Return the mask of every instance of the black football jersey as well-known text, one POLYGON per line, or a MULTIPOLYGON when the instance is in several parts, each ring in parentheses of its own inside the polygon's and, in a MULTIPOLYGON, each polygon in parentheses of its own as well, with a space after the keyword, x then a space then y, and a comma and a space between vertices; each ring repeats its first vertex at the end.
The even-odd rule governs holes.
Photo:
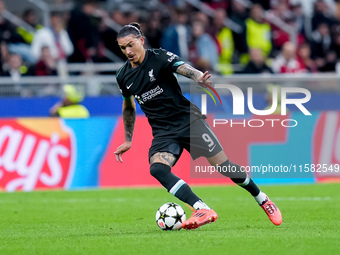
POLYGON ((134 96, 148 119, 150 125, 151 125, 154 137, 176 137, 176 132, 189 125, 191 121, 198 119, 203 117, 198 107, 185 98, 178 83, 178 81, 174 73, 179 65, 185 64, 178 56, 163 49, 147 49, 145 58, 141 64, 134 69, 128 60, 117 73, 116 79, 123 98, 127 98, 134 96))

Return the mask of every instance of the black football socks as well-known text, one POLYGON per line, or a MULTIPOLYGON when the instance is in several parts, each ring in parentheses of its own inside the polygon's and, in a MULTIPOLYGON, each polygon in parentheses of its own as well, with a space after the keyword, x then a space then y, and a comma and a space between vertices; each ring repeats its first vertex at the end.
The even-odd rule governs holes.
POLYGON ((150 168, 150 172, 152 176, 156 178, 168 191, 170 193, 182 201, 192 206, 196 209, 198 209, 194 207, 203 207, 199 209, 201 209, 206 206, 208 208, 203 202, 199 204, 195 203, 201 201, 199 197, 192 191, 188 184, 178 177, 171 172, 171 167, 167 165, 160 163, 153 163, 150 168))
POLYGON ((248 191, 251 195, 255 197, 259 195, 261 191, 251 178, 248 175, 245 170, 241 168, 242 167, 234 163, 232 163, 228 158, 228 160, 216 167, 221 170, 219 172, 223 175, 230 178, 234 183, 248 191))

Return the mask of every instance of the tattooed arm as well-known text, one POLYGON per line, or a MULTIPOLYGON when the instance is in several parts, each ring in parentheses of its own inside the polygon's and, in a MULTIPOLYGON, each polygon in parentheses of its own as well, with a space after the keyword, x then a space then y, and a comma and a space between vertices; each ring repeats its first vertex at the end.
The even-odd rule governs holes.
POLYGON ((131 98, 123 101, 123 109, 122 107, 123 114, 123 118, 125 133, 125 141, 130 142, 132 142, 133 133, 136 117, 136 107, 135 103, 134 98, 132 95, 131 98))
POLYGON ((176 73, 180 74, 195 81, 197 81, 198 78, 204 74, 200 71, 196 69, 188 64, 184 64, 182 65, 181 65, 177 68, 176 73))
POLYGON ((190 65, 185 63, 186 64, 181 65, 177 68, 176 73, 180 74, 195 81, 196 82, 200 85, 204 87, 205 84, 210 85, 212 84, 212 82, 208 80, 211 76, 207 71, 204 73, 191 66, 190 65))
POLYGON ((125 142, 121 145, 119 146, 115 152, 116 160, 120 162, 123 162, 122 158, 122 154, 124 153, 131 148, 134 128, 136 117, 136 107, 135 103, 134 98, 132 95, 129 99, 124 99, 123 101, 123 105, 122 109, 123 113, 123 118, 125 133, 125 142))

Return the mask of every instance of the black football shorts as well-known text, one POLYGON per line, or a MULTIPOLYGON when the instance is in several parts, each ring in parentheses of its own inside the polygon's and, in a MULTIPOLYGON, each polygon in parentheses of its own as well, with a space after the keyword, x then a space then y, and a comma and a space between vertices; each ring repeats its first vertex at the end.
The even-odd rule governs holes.
POLYGON ((149 150, 149 158, 153 155, 158 152, 167 152, 171 153, 178 159, 182 153, 185 148, 194 160, 200 157, 204 157, 209 158, 214 156, 218 153, 223 150, 223 149, 217 138, 206 121, 203 119, 197 119, 188 126, 179 131, 176 138, 156 137, 153 139, 152 144, 149 150))

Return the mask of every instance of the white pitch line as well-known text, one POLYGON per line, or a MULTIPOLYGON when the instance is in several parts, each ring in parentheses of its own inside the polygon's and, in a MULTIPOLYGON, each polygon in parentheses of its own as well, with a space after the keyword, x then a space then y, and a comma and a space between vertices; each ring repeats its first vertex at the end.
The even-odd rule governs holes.
MULTIPOLYGON (((108 203, 137 202, 141 202, 146 200, 142 198, 133 198, 129 199, 123 198, 87 198, 81 199, 71 198, 69 199, 43 199, 39 200, 39 199, 30 200, 26 200, 24 201, 20 199, 21 200, 0 200, 0 204, 11 204, 20 203, 24 204, 35 203, 83 203, 96 202, 101 203, 103 202, 108 203)), ((159 201, 161 202, 165 200, 160 198, 158 199, 148 199, 150 200, 155 201, 159 201)))
MULTIPOLYGON (((134 202, 138 202, 145 201, 145 199, 139 198, 133 198, 129 199, 123 198, 87 198, 81 199, 71 198, 69 199, 44 199, 28 200, 24 201, 20 200, 0 200, 0 204, 13 204, 20 203, 24 204, 37 203, 87 203, 91 202, 106 203, 117 203, 134 202)), ((283 197, 271 197, 272 201, 323 201, 340 200, 340 197, 283 197)), ((210 201, 226 201, 231 199, 215 198, 210 198, 210 201)), ((153 202, 157 201, 161 202, 165 199, 157 198, 151 199, 153 202)), ((243 198, 238 198, 238 200, 249 200, 249 197, 241 197, 243 198)))
POLYGON ((333 199, 339 200, 340 198, 322 197, 275 197, 274 196, 273 201, 326 201, 335 200, 333 199))
MULTIPOLYGON (((278 201, 313 201, 318 202, 325 201, 336 201, 340 200, 340 197, 330 197, 326 196, 328 197, 270 197, 270 198, 273 202, 278 201)), ((249 198, 243 197, 238 199, 239 200, 243 200, 241 201, 249 200, 249 198)), ((218 201, 220 200, 224 200, 222 199, 218 199, 218 201)), ((215 198, 214 200, 216 200, 215 198)))
POLYGON ((102 199, 95 199, 85 198, 83 199, 44 199, 38 200, 40 199, 32 200, 24 200, 26 201, 18 200, 0 200, 0 203, 3 204, 26 203, 24 204, 35 203, 80 203, 99 202, 113 202, 111 203, 120 202, 125 202, 128 200, 123 198, 102 199))

